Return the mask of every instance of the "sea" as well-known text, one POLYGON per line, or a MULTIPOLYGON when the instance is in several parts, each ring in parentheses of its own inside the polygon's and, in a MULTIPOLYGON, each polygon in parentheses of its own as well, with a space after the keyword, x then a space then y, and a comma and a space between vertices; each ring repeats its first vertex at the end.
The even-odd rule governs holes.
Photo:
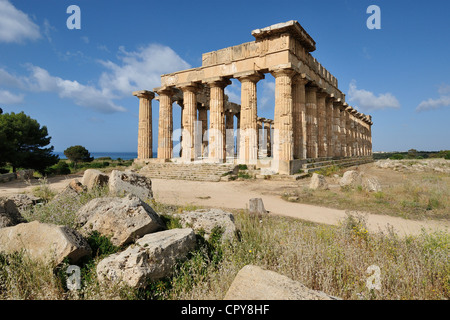
MULTIPOLYGON (((94 157, 95 159, 103 157, 109 157, 113 160, 121 159, 124 160, 129 160, 136 159, 137 157, 137 152, 90 152, 91 157, 94 157)), ((67 158, 64 154, 64 152, 54 152, 54 154, 58 155, 60 159, 67 159, 67 158)), ((155 152, 152 157, 156 158, 157 154, 155 152)))

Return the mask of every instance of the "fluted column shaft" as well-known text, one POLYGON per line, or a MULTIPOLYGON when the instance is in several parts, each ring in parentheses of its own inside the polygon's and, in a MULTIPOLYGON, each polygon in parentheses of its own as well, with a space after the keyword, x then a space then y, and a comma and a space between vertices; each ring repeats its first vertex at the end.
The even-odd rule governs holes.
POLYGON ((341 129, 340 114, 341 112, 340 107, 340 103, 335 103, 334 106, 333 122, 334 124, 333 134, 334 148, 334 153, 336 157, 340 157, 341 155, 341 129))
POLYGON ((189 162, 194 160, 196 155, 195 152, 195 128, 197 116, 197 99, 196 94, 199 89, 195 86, 187 86, 181 88, 183 93, 182 126, 182 157, 183 161, 189 162))
POLYGON ((226 156, 229 157, 234 157, 234 117, 232 112, 229 111, 225 113, 226 118, 225 120, 226 140, 226 156))
POLYGON ((293 78, 293 90, 292 94, 293 98, 293 114, 294 148, 294 159, 307 159, 307 130, 306 107, 306 98, 305 85, 309 82, 305 79, 303 79, 298 75, 293 78))
POLYGON ((329 97, 327 97, 326 102, 326 115, 327 123, 326 121, 327 139, 327 157, 331 157, 335 156, 335 149, 333 136, 334 132, 334 111, 333 98, 329 97))
POLYGON ((293 85, 292 78, 295 74, 295 72, 291 70, 281 70, 272 73, 275 78, 275 101, 274 124, 276 132, 274 138, 274 147, 272 151, 274 156, 274 160, 289 161, 294 159, 294 137, 293 114, 293 97, 292 93, 293 85))
POLYGON ((317 93, 317 106, 318 128, 318 157, 326 157, 328 152, 327 137, 327 131, 326 127, 327 123, 326 118, 326 98, 327 94, 322 92, 317 93))
POLYGON ((210 87, 210 117, 209 140, 209 160, 213 162, 224 162, 226 159, 226 145, 225 124, 224 101, 224 89, 227 83, 222 81, 216 81, 208 84, 210 87))
POLYGON ((202 108, 198 108, 198 121, 201 122, 201 134, 202 138, 201 147, 201 157, 207 157, 206 151, 207 145, 208 147, 208 142, 206 138, 205 134, 208 129, 207 128, 207 109, 203 107, 202 108))
POLYGON ((152 152, 152 100, 155 96, 154 92, 148 91, 138 91, 132 93, 139 98, 139 113, 138 136, 138 159, 147 159, 153 157, 152 152))
POLYGON ((317 97, 316 95, 317 91, 317 87, 306 87, 306 103, 307 125, 307 158, 318 158, 318 133, 317 110, 317 97))
POLYGON ((240 143, 239 162, 248 164, 257 162, 257 158, 258 143, 257 138, 257 103, 256 84, 262 77, 258 74, 254 75, 241 77, 237 78, 241 83, 241 101, 240 124, 240 143))
POLYGON ((158 92, 159 96, 160 106, 159 110, 158 141, 158 149, 157 153, 158 159, 163 159, 167 160, 172 158, 173 144, 172 138, 173 130, 173 121, 172 98, 173 92, 170 90, 166 90, 158 92))

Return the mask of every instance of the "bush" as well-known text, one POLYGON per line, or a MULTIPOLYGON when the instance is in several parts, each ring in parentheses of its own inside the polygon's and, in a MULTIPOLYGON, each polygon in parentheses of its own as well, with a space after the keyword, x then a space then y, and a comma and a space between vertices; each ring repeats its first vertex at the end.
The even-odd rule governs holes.
POLYGON ((390 159, 393 160, 400 160, 404 159, 404 156, 401 154, 395 154, 391 156, 390 159))
POLYGON ((444 159, 449 160, 450 160, 450 151, 449 151, 445 154, 444 159))
POLYGON ((57 175, 66 175, 71 173, 70 167, 69 166, 67 162, 63 161, 59 161, 57 164, 51 167, 50 168, 51 172, 57 175))

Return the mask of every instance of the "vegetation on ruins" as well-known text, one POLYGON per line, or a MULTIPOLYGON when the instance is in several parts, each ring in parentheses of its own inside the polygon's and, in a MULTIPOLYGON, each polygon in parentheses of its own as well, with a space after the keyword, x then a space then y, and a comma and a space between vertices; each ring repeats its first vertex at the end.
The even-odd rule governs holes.
MULTIPOLYGON (((331 295, 347 299, 450 299, 450 235, 440 232, 430 233, 424 230, 420 235, 400 237, 391 230, 375 233, 368 233, 364 218, 356 214, 350 215, 338 226, 323 225, 280 216, 251 216, 244 210, 235 210, 234 214, 238 233, 233 241, 221 241, 221 230, 217 228, 207 242, 202 236, 202 232, 197 233, 197 248, 189 254, 189 259, 176 265, 173 276, 148 283, 145 288, 135 289, 115 283, 98 282, 96 275, 96 266, 103 257, 117 251, 108 238, 93 232, 87 240, 93 249, 93 257, 79 263, 81 270, 82 289, 70 292, 66 286, 68 262, 64 262, 53 272, 52 267, 30 259, 24 253, 10 254, 0 254, 0 299, 222 299, 237 273, 244 265, 252 264, 280 273, 300 282, 312 289, 323 291, 331 295), (381 269, 381 290, 369 289, 366 282, 369 276, 367 270, 373 264, 381 269)), ((34 220, 76 227, 73 217, 77 210, 91 199, 105 196, 109 191, 105 188, 85 192, 79 197, 64 197, 46 204, 22 210, 23 216, 29 221, 34 220)), ((179 222, 171 217, 171 213, 178 213, 192 208, 161 204, 153 201, 149 204, 162 215, 168 228, 180 227, 179 222)))

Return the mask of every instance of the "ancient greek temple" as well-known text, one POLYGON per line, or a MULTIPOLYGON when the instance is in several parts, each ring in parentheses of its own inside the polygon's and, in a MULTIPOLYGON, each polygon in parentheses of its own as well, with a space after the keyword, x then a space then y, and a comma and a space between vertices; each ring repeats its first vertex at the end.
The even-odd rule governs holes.
POLYGON ((310 54, 316 49, 316 43, 297 21, 290 21, 251 31, 255 41, 203 54, 201 67, 161 75, 161 86, 150 91, 145 90, 133 92, 139 99, 138 159, 147 163, 169 161, 175 157, 173 145, 173 114, 174 102, 182 108, 180 159, 185 163, 197 163, 202 160, 211 163, 232 162, 238 164, 269 165, 276 172, 283 174, 294 174, 307 159, 359 157, 372 155, 371 127, 373 123, 371 116, 363 114, 345 102, 345 95, 338 88, 338 80, 310 54), (257 83, 269 73, 275 78, 275 96, 274 119, 258 118, 257 83), (157 159, 152 159, 152 99, 159 99, 159 114, 157 159), (229 101, 223 90, 232 83, 230 79, 237 79, 241 85, 241 98, 240 105, 229 101))

